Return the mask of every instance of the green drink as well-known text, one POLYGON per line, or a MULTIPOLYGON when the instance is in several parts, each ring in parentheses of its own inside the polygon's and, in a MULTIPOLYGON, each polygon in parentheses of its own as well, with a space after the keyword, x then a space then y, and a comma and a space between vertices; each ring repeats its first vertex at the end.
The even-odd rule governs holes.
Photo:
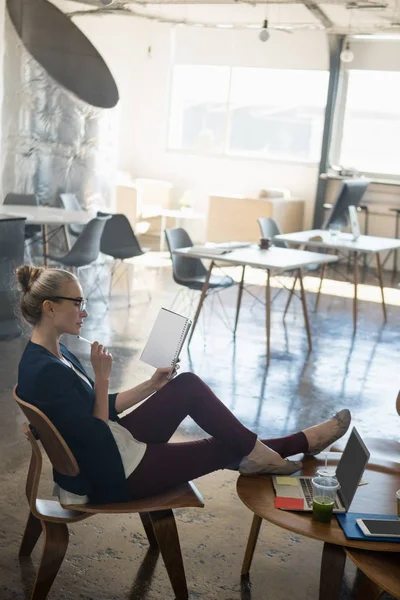
POLYGON ((334 503, 330 498, 322 497, 317 497, 313 499, 313 509, 312 516, 313 520, 318 522, 325 523, 330 523, 332 516, 333 511, 334 503))
POLYGON ((317 476, 312 479, 313 495, 313 509, 312 516, 313 520, 323 523, 330 523, 332 516, 336 494, 340 486, 340 485, 336 477, 324 476, 317 476))

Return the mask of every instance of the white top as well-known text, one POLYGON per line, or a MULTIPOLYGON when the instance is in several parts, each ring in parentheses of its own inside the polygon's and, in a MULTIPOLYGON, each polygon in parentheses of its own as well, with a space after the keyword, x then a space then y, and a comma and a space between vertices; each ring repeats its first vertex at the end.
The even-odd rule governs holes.
POLYGON ((239 265, 244 265, 273 271, 278 273, 294 269, 304 268, 311 264, 321 264, 335 262, 338 260, 336 256, 294 249, 281 248, 272 246, 266 250, 262 250, 257 246, 240 249, 220 255, 212 255, 207 247, 207 251, 197 250, 192 247, 174 250, 174 254, 208 259, 219 263, 222 262, 239 265))
POLYGON ((400 248, 400 239, 361 235, 357 240, 353 240, 351 234, 341 233, 332 236, 329 231, 323 230, 310 230, 286 234, 280 234, 274 237, 274 239, 287 242, 287 243, 302 244, 312 247, 312 246, 347 250, 351 250, 355 252, 368 253, 377 253, 382 251, 400 248), (311 240, 317 236, 321 237, 323 240, 311 240))
MULTIPOLYGON (((135 439, 129 431, 118 423, 114 421, 109 420, 108 425, 116 443, 121 456, 126 478, 128 478, 138 465, 143 457, 147 448, 146 444, 135 439)), ((78 495, 68 491, 55 484, 53 491, 53 495, 58 495, 60 500, 61 504, 85 504, 89 502, 89 498, 85 495, 78 495)), ((73 366, 65 357, 62 357, 62 362, 74 370, 74 372, 90 386, 92 387, 90 382, 87 377, 73 366)))

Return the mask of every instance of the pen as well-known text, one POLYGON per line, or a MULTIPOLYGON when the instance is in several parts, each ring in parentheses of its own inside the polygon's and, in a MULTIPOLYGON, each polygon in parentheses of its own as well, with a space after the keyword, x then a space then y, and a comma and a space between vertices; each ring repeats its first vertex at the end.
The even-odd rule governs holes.
POLYGON ((85 338, 79 335, 77 335, 77 338, 81 340, 86 342, 91 345, 94 343, 85 338))

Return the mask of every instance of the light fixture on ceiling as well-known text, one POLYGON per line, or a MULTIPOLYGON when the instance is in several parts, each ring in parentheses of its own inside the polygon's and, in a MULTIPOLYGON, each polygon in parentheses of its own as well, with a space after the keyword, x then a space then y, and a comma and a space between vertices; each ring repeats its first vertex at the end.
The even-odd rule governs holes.
POLYGON ((340 55, 340 59, 342 62, 349 63, 353 61, 354 59, 354 54, 350 48, 350 44, 349 40, 346 40, 344 49, 342 51, 340 55))
POLYGON ((114 0, 100 0, 100 3, 104 6, 109 6, 113 4, 114 2, 114 0))
POLYGON ((260 41, 265 42, 269 40, 270 34, 268 28, 268 21, 266 18, 263 23, 263 25, 258 37, 259 37, 260 41))

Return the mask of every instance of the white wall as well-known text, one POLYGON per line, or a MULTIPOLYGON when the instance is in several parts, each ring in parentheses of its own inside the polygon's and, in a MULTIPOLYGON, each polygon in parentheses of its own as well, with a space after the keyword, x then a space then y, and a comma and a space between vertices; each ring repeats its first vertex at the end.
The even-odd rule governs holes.
MULTIPOLYGON (((166 146, 167 135, 169 90, 173 48, 171 41, 171 26, 126 16, 76 17, 75 22, 91 40, 106 60, 118 84, 120 97, 119 167, 134 176, 166 179, 173 182, 175 202, 186 188, 196 193, 196 209, 206 212, 208 194, 213 193, 256 196, 262 187, 288 187, 294 195, 305 199, 307 204, 304 227, 311 226, 319 166, 273 161, 207 157, 167 151, 166 146), (151 59, 147 54, 151 46, 151 59)), ((177 44, 176 59, 180 62, 189 62, 289 68, 328 69, 328 51, 324 33, 306 31, 287 34, 273 31, 267 44, 260 44, 255 30, 231 30, 177 27, 175 31, 177 44)), ((357 58, 346 67, 400 69, 398 44, 363 42, 351 42, 357 58)), ((372 233, 392 236, 393 220, 379 218, 372 226, 372 233)), ((400 202, 396 190, 384 188, 385 201, 392 204, 400 202)), ((381 191, 371 190, 375 197, 381 195, 381 191)), ((70 11, 72 3, 63 3, 70 11)), ((63 0, 55 0, 59 6, 63 0)))
MULTIPOLYGON (((2 146, 2 117, 3 95, 4 91, 3 82, 3 69, 4 47, 4 30, 5 8, 5 0, 0 0, 0 149, 2 146)), ((3 198, 3 192, 1 188, 1 182, 2 180, 0 176, 0 198, 3 198)), ((0 160, 0 174, 3 171, 2 166, 2 157, 0 160)))
MULTIPOLYGON (((195 192, 197 210, 206 212, 208 194, 215 193, 257 196, 260 189, 268 187, 288 187, 292 194, 307 200, 307 225, 311 224, 318 166, 261 160, 232 159, 200 156, 168 151, 166 150, 170 77, 172 60, 171 26, 129 17, 116 16, 98 17, 75 17, 76 23, 90 39, 106 60, 118 84, 121 98, 120 115, 120 168, 130 172, 133 177, 146 177, 166 179, 173 182, 175 202, 186 188, 195 192), (151 46, 151 59, 147 56, 151 46)), ((307 68, 326 68, 328 63, 328 51, 319 34, 296 34, 272 33, 270 42, 263 45, 258 40, 256 31, 197 30, 178 27, 178 36, 187 36, 191 41, 191 61, 226 64, 230 56, 233 63, 250 64, 254 66, 278 66, 302 68, 298 57, 301 49, 304 53, 307 68), (313 50, 313 40, 317 42, 317 48, 313 50)), ((186 58, 180 53, 180 63, 186 58)))

